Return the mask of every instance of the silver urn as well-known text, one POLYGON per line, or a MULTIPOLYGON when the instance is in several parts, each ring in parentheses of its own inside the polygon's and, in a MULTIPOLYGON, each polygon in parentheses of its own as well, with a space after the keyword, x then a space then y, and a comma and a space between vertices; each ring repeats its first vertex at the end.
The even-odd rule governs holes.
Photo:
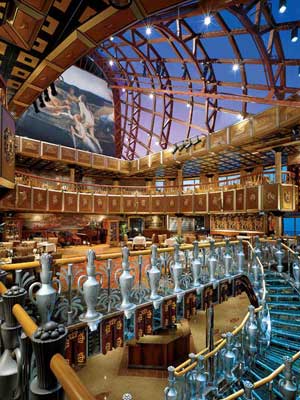
POLYGON ((284 267, 283 264, 284 252, 282 249, 282 243, 281 239, 277 239, 277 249, 275 252, 275 256, 277 263, 277 270, 279 273, 283 272, 284 267))
POLYGON ((230 242, 228 238, 226 239, 225 240, 225 253, 224 257, 225 273, 225 277, 229 277, 232 265, 233 260, 231 255, 230 252, 230 242))
POLYGON ((237 261, 238 273, 243 273, 245 266, 245 252, 244 254, 242 239, 239 240, 237 256, 237 261))
POLYGON ((151 292, 150 295, 150 300, 157 301, 162 299, 162 297, 158 293, 159 286, 161 274, 160 268, 159 270, 158 265, 159 260, 157 254, 157 246, 152 244, 151 249, 151 268, 146 271, 148 279, 151 292))
POLYGON ((135 279, 135 275, 131 275, 131 271, 134 271, 134 268, 130 268, 129 263, 129 249, 126 247, 122 247, 122 269, 117 270, 115 274, 115 279, 118 284, 120 288, 122 299, 121 306, 120 304, 120 309, 125 311, 125 316, 128 317, 130 316, 130 313, 126 313, 126 311, 133 311, 136 307, 136 305, 130 302, 130 295, 133 288, 135 279))
POLYGON ((96 310, 99 295, 102 284, 102 275, 96 272, 95 262, 96 256, 94 250, 90 249, 87 253, 87 269, 86 267, 87 274, 79 276, 77 284, 79 292, 83 295, 87 308, 86 312, 79 317, 80 320, 87 323, 91 331, 95 330, 97 327, 99 322, 103 315, 96 310), (95 278, 98 276, 100 277, 100 282, 95 278))
POLYGON ((280 380, 278 385, 279 389, 285 400, 296 400, 297 394, 297 382, 296 378, 293 374, 292 369, 293 360, 292 357, 286 356, 284 358, 285 369, 283 370, 284 378, 280 380))
POLYGON ((175 295, 182 292, 182 289, 180 287, 180 282, 183 272, 183 268, 182 264, 180 260, 179 248, 179 244, 177 242, 174 246, 174 261, 171 265, 170 268, 174 283, 174 287, 173 291, 175 295))
POLYGON ((237 352, 233 345, 233 334, 229 331, 226 335, 226 346, 223 355, 222 360, 223 358, 223 370, 224 376, 226 380, 228 383, 232 382, 235 378, 233 371, 237 363, 237 352))
POLYGON ((297 252, 295 252, 294 257, 293 266, 292 264, 293 275, 295 283, 295 286, 298 288, 300 288, 300 274, 299 257, 299 253, 297 252))
POLYGON ((215 242, 214 240, 210 240, 210 254, 208 258, 208 264, 209 276, 209 280, 210 282, 214 282, 216 279, 215 275, 217 267, 217 259, 215 249, 215 242))
POLYGON ((31 285, 29 289, 29 297, 32 302, 37 306, 38 311, 41 318, 41 323, 43 324, 50 321, 57 299, 61 292, 61 286, 60 281, 56 278, 52 279, 52 263, 53 259, 50 254, 45 253, 41 255, 40 262, 41 260, 41 269, 40 278, 41 282, 36 282, 31 285), (52 286, 55 281, 58 286, 58 291, 55 290, 53 286, 52 286), (39 286, 39 288, 34 294, 33 290, 39 286))
POLYGON ((249 318, 245 328, 247 340, 247 349, 251 356, 253 356, 257 353, 257 349, 258 329, 257 323, 256 321, 255 310, 254 306, 250 305, 249 305, 248 309, 249 313, 249 318))
POLYGON ((191 265, 191 269, 193 280, 193 287, 197 287, 201 286, 200 281, 201 274, 202 264, 199 258, 199 245, 198 241, 194 241, 193 244, 193 259, 191 265))

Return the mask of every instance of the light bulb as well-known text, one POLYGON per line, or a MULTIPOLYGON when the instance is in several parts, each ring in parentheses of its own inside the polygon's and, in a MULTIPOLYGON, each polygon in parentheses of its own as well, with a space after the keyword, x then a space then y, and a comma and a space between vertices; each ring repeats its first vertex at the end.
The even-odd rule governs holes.
POLYGON ((151 94, 150 92, 149 97, 151 100, 154 98, 154 94, 152 93, 151 94))
POLYGON ((211 17, 212 16, 208 15, 204 18, 204 24, 207 26, 211 24, 211 17))
POLYGON ((110 41, 114 41, 114 37, 112 35, 110 38, 110 41))
POLYGON ((283 14, 286 10, 287 8, 286 4, 286 0, 280 0, 279 3, 279 10, 278 8, 279 13, 283 14))
POLYGON ((114 62, 111 58, 109 61, 109 65, 112 66, 114 65, 114 62))
POLYGON ((232 70, 235 72, 239 70, 239 64, 235 63, 234 65, 233 63, 232 70))
POLYGON ((147 26, 146 29, 146 35, 149 36, 151 35, 152 31, 151 27, 149 26, 147 26))

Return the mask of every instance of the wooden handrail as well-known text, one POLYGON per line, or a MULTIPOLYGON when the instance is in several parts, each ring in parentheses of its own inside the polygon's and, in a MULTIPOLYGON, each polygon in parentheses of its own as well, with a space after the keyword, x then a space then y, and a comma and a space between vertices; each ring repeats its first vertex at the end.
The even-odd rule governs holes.
POLYGON ((16 303, 13 307, 12 311, 15 317, 22 327, 23 331, 25 332, 28 337, 31 337, 38 327, 36 324, 21 305, 16 303))
POLYGON ((0 281, 0 293, 1 295, 5 293, 7 290, 6 286, 3 284, 4 283, 0 281))
POLYGON ((95 400, 95 398, 83 383, 73 369, 69 366, 67 362, 62 355, 57 353, 51 359, 50 363, 50 367, 52 371, 62 386, 67 395, 70 400, 95 400))
MULTIPOLYGON (((20 263, 10 264, 5 264, 1 265, 1 269, 8 271, 36 268, 40 267, 40 261, 33 261, 31 262, 20 263)), ((54 265, 57 267, 71 263, 75 264, 78 263, 86 262, 87 260, 86 256, 78 256, 76 257, 57 259, 54 260, 54 265)), ((100 261, 104 261, 109 259, 113 259, 122 258, 122 252, 116 252, 118 253, 113 253, 101 255, 96 255, 96 260, 100 261)), ((147 255, 151 255, 151 249, 145 249, 147 250, 131 251, 129 253, 130 256, 147 255)), ((168 247, 164 248, 158 248, 158 253, 169 253, 174 251, 174 247, 168 247)), ((190 244, 184 244, 180 246, 180 250, 192 250, 194 245, 190 244)), ((208 241, 205 243, 199 243, 199 248, 208 248, 210 245, 208 241)), ((223 246, 225 245, 225 241, 215 242, 215 247, 223 246)), ((236 244, 238 243, 237 239, 229 242, 232 244, 236 244)))

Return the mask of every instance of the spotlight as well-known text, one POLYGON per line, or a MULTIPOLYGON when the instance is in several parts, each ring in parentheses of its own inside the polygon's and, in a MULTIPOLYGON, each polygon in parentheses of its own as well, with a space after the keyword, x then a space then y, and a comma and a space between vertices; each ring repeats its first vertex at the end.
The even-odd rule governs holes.
POLYGON ((50 100, 51 100, 49 96, 48 89, 45 89, 44 92, 44 99, 46 102, 50 102, 50 100))
POLYGON ((154 97, 154 95, 155 94, 151 93, 150 92, 149 97, 152 101, 154 97))
POLYGON ((114 64, 114 62, 111 58, 109 61, 109 65, 112 67, 114 64))
POLYGON ((240 64, 237 63, 233 64, 232 69, 234 72, 238 71, 239 69, 239 65, 240 64))
POLYGON ((124 9, 129 8, 132 4, 132 0, 109 0, 109 5, 117 9, 124 9))
POLYGON ((242 120, 244 119, 243 115, 240 113, 238 114, 237 115, 237 119, 242 120))
POLYGON ((280 0, 279 3, 279 10, 278 8, 279 13, 283 14, 286 11, 287 7, 287 1, 285 0, 280 0))
POLYGON ((40 102, 39 106, 42 108, 45 108, 46 106, 43 99, 42 95, 41 95, 37 98, 39 98, 39 102, 40 102))
POLYGON ((188 108, 191 108, 191 103, 188 101, 186 104, 187 109, 188 108))
POLYGON ((50 84, 51 94, 53 96, 57 96, 57 92, 55 86, 55 84, 53 83, 50 84))
POLYGON ((36 101, 34 101, 33 105, 35 112, 35 113, 39 113, 40 112, 36 101))
POLYGON ((147 26, 146 29, 146 35, 149 36, 151 35, 152 31, 152 30, 151 26, 147 26))
POLYGON ((209 15, 205 16, 204 20, 204 24, 207 26, 211 24, 211 17, 212 16, 209 15))
POLYGON ((112 35, 110 38, 110 41, 114 41, 114 37, 112 35))
POLYGON ((300 65, 298 68, 298 77, 300 77, 300 65))
POLYGON ((125 88, 122 88, 122 89, 123 94, 126 90, 125 88))
POLYGON ((291 31, 291 42, 295 43, 296 42, 298 41, 298 27, 294 27, 291 31))

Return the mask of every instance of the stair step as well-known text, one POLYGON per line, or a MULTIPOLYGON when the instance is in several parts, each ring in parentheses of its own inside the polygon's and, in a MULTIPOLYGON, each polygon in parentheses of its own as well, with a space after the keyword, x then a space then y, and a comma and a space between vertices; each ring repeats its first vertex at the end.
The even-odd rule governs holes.
POLYGON ((270 307, 270 313, 271 315, 282 316, 291 317, 289 318, 296 319, 294 318, 300 319, 300 311, 289 311, 281 310, 271 309, 270 307))
POLYGON ((288 329, 293 328, 298 328, 299 330, 299 336, 300 334, 300 320, 298 321, 294 319, 293 320, 285 319, 281 319, 271 318, 271 324, 276 325, 284 326, 288 328, 288 329))
POLYGON ((293 333, 280 329, 273 328, 272 330, 272 334, 273 338, 275 334, 276 337, 287 337, 292 339, 293 340, 299 340, 299 333, 297 332, 293 332, 293 333))
POLYGON ((299 351, 300 349, 300 344, 287 339, 284 339, 276 337, 272 337, 271 339, 271 343, 276 345, 287 349, 293 351, 299 351))
POLYGON ((270 290, 279 291, 289 290, 294 291, 294 290, 292 286, 282 285, 283 286, 268 285, 267 283, 266 287, 267 285, 267 290, 270 291, 270 290))
POLYGON ((296 293, 282 293, 274 294, 268 293, 267 296, 268 299, 285 299, 289 300, 292 299, 299 300, 299 295, 296 293))

